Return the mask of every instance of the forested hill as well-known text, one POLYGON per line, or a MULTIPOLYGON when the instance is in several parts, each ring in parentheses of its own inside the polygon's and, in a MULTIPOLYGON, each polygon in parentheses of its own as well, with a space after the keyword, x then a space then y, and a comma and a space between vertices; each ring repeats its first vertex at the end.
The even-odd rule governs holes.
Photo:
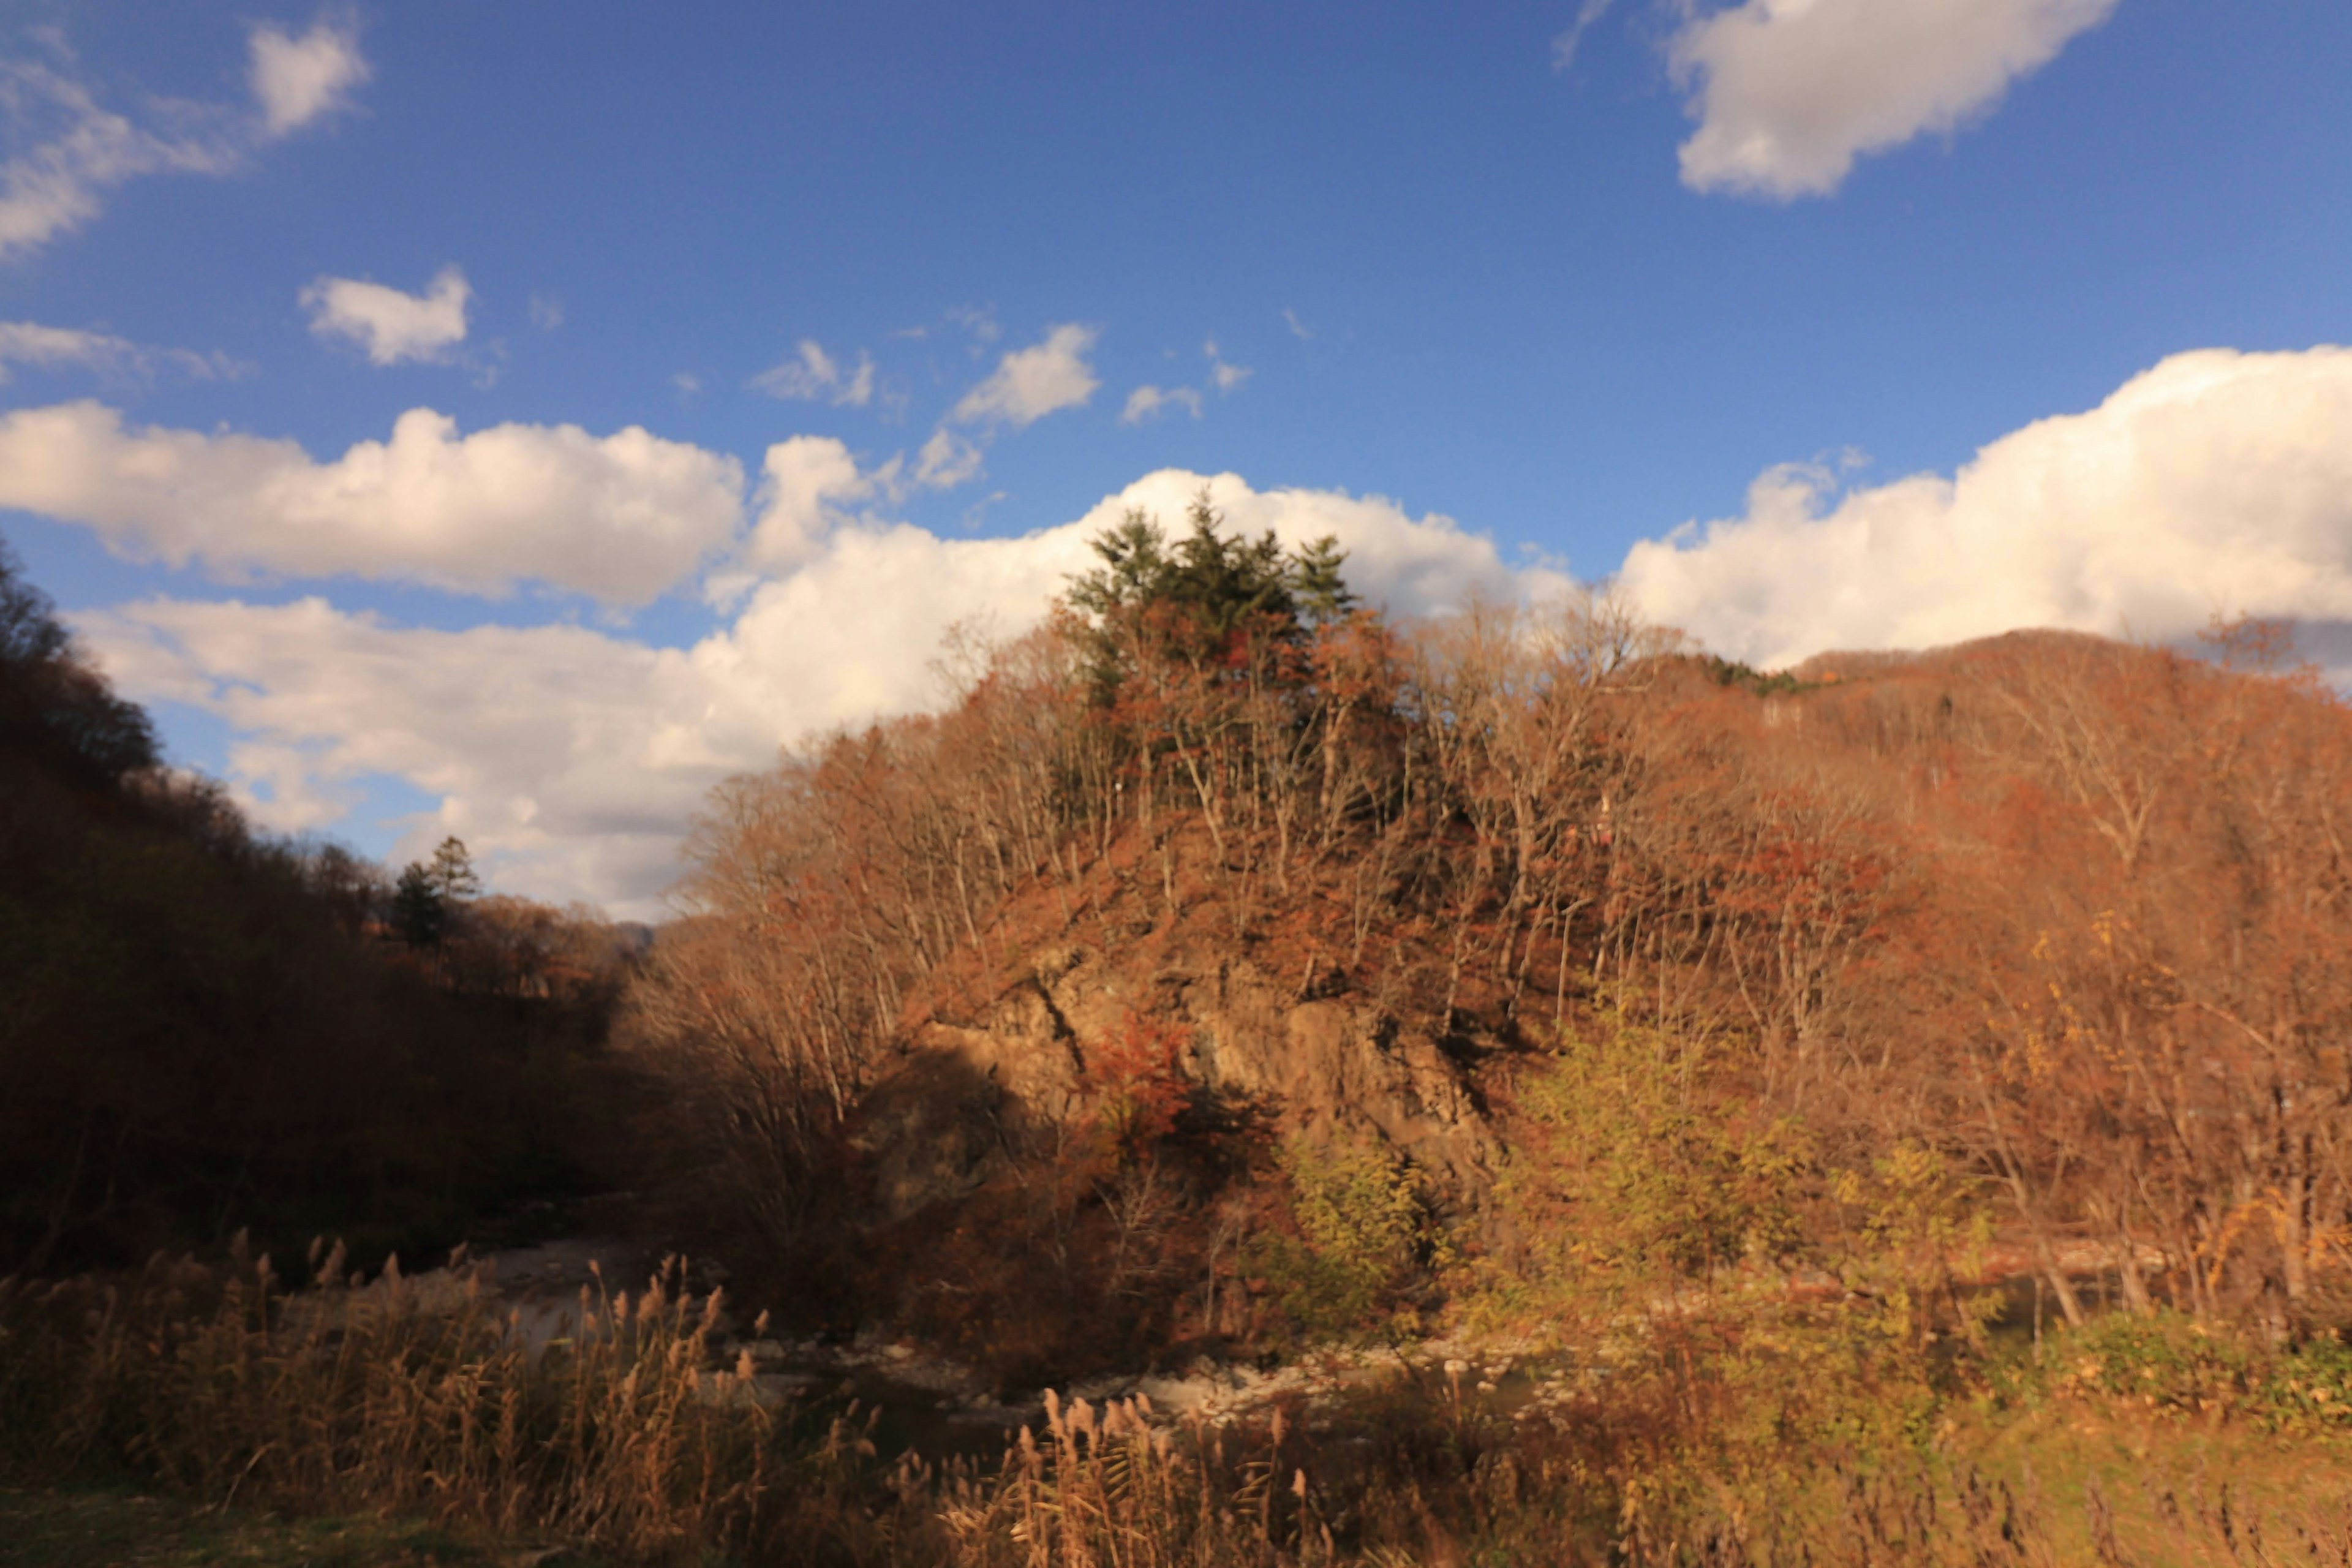
POLYGON ((583 923, 508 900, 469 902, 465 940, 405 942, 386 928, 393 903, 378 869, 337 847, 290 844, 255 835, 216 784, 162 768, 150 724, 80 658, 45 600, 0 553, 0 1272, 141 1261, 152 1250, 213 1247, 241 1227, 296 1256, 314 1234, 346 1237, 362 1254, 457 1241, 488 1210, 588 1179, 578 1151, 599 1110, 598 1044, 619 970, 583 923))
POLYGON ((973 1357, 1027 1371, 1478 1311, 1559 1321, 1725 1282, 1861 1277, 1899 1253, 1922 1334, 1967 1329, 1958 1279, 2037 1277, 2055 1315, 2160 1305, 2294 1331, 2344 1310, 2352 1196, 2351 713, 2310 675, 2275 668, 2261 628, 2223 628, 2202 657, 2072 636, 2025 633, 1930 654, 1832 658, 1771 678, 1688 650, 1603 596, 1398 626, 1350 603, 1335 552, 1226 538, 1204 509, 1172 540, 1140 517, 1106 536, 1062 619, 996 651, 948 710, 837 736, 719 793, 695 842, 688 922, 635 993, 635 1028, 670 1069, 710 1194, 810 1311, 894 1318, 973 1357))

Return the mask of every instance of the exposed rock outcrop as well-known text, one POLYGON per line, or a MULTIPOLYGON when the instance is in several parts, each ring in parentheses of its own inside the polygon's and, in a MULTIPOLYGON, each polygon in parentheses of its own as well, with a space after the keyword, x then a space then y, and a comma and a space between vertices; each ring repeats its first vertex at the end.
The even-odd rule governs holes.
POLYGON ((1085 1103, 1089 1058, 1139 1018, 1178 1034, 1185 1075, 1214 1093, 1263 1107, 1283 1131, 1312 1141, 1375 1139, 1391 1146, 1414 1165, 1439 1203, 1462 1214, 1480 1207, 1500 1150, 1468 1070, 1429 1031, 1349 996, 1302 999, 1249 959, 1207 950, 1110 952, 1071 943, 1038 950, 1020 977, 962 1016, 930 1016, 909 1032, 901 1063, 868 1097, 859 1141, 876 1163, 877 1203, 894 1219, 974 1189, 1010 1154, 1019 1130, 1065 1121, 1085 1103))

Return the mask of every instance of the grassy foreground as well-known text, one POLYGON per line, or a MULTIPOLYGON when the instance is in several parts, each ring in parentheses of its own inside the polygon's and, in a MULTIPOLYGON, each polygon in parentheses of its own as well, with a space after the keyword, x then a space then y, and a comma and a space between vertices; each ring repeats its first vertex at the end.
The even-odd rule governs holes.
POLYGON ((529 1543, 465 1539, 446 1528, 414 1520, 348 1519, 287 1519, 227 1512, 182 1500, 115 1491, 34 1493, 0 1489, 0 1563, 12 1568, 598 1568, 609 1559, 529 1543))
MULTIPOLYGON (((2076 1407, 1955 1426, 1942 1477, 1925 1489, 1883 1475, 1840 1474, 1746 1521, 1752 1540, 1704 1532, 1664 1558, 1695 1563, 2136 1564, 2149 1568, 2352 1563, 2352 1453, 2337 1443, 2278 1438, 2231 1428, 2196 1429, 2076 1407)), ((119 1490, 36 1492, 0 1489, 0 1563, 11 1568, 617 1568, 636 1559, 538 1538, 502 1537, 406 1517, 279 1517, 119 1490)), ((1446 1540, 1434 1534, 1416 1545, 1325 1556, 1313 1544, 1293 1560, 1523 1568, 1590 1560, 1558 1541, 1446 1540)), ((1139 1555, 1069 1553, 1047 1537, 1013 1562, 1171 1561, 1147 1547, 1139 1555)), ((836 1542, 809 1541, 806 1554, 768 1559, 780 1562, 858 1561, 836 1542)))
POLYGON ((1169 1418, 1144 1401, 1046 1401, 1046 1417, 992 1465, 877 1455, 856 1407, 780 1399, 717 1353, 718 1307, 665 1286, 586 1297, 568 1331, 535 1343, 476 1279, 353 1281, 326 1258, 305 1289, 283 1289, 265 1263, 158 1265, 142 1277, 0 1289, 0 1562, 42 1564, 806 1563, 872 1568, 1535 1567, 1552 1564, 1761 1565, 2352 1564, 2352 1357, 2332 1341, 2269 1349, 2184 1320, 2105 1320, 2043 1348, 1947 1353, 1831 1310, 1662 1319, 1616 1349, 1606 1369, 1562 1367, 1539 1403, 1513 1406, 1427 1369, 1232 1427, 1169 1418))

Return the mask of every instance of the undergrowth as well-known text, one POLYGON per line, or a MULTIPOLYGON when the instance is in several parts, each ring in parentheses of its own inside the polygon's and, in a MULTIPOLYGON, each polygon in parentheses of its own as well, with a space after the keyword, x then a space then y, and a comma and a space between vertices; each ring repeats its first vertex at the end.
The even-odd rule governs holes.
POLYGON ((135 1276, 0 1288, 0 1485, 153 1490, 204 1505, 307 1516, 412 1519, 479 1538, 576 1542, 621 1562, 826 1563, 910 1568, 1367 1564, 2352 1563, 2352 1454, 2339 1435, 2352 1357, 2331 1340, 2274 1348, 2168 1320, 2105 1319, 2034 1351, 1983 1349, 1931 1368, 1851 1309, 1679 1310, 1621 1335, 1606 1363, 1550 1363, 1537 1400, 1516 1405, 1411 1362, 1305 1407, 1226 1426, 1157 1410, 1142 1396, 1101 1405, 1055 1397, 996 1463, 878 1456, 856 1405, 776 1397, 744 1362, 721 1366, 721 1304, 682 1293, 674 1267, 638 1291, 587 1291, 558 1313, 504 1305, 476 1269, 358 1280, 330 1255, 297 1289, 262 1260, 158 1262, 135 1276), (2296 1477, 2293 1496, 2259 1485, 2265 1466, 2296 1477))

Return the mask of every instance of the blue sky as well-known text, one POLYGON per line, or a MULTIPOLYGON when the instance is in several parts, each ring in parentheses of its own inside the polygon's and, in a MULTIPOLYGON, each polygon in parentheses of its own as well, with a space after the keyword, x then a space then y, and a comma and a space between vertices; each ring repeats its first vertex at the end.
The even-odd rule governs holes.
POLYGON ((1771 662, 1858 641, 1917 644, 2041 621, 2168 637, 2217 610, 2352 620, 2352 8, 2316 0, 1745 0, 1745 4, 1095 6, 151 5, 19 2, 2 8, 0 530, 130 690, 157 704, 176 755, 236 783, 265 822, 397 855, 457 829, 519 889, 652 910, 698 792, 809 729, 932 700, 922 662, 959 615, 1017 631, 1101 519, 1132 500, 1169 507, 1208 475, 1237 522, 1344 533, 1378 595, 1412 614, 1617 574, 1643 607, 1727 651, 1771 662))

